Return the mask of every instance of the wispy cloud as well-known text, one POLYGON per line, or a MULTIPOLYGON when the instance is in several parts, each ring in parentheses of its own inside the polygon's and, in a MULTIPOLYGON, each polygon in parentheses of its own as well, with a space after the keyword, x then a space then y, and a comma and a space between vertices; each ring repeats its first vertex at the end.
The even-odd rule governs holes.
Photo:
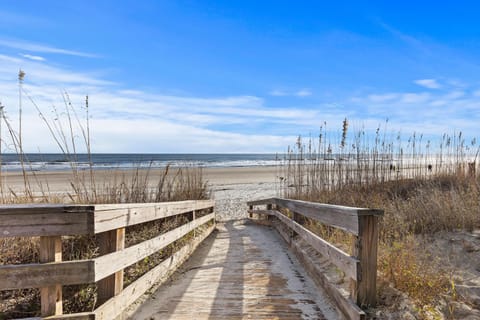
POLYGON ((399 94, 393 93, 387 93, 383 94, 372 94, 368 95, 368 100, 369 100, 375 103, 391 101, 399 98, 399 94))
POLYGON ((43 57, 35 55, 25 54, 19 54, 23 57, 31 60, 38 61, 44 61, 47 60, 43 57))
MULTIPOLYGON (((189 95, 173 95, 154 93, 133 88, 125 89, 119 84, 112 84, 94 73, 90 74, 81 73, 54 65, 48 62, 21 56, 0 55, 0 100, 15 129, 16 125, 18 97, 16 76, 20 67, 26 72, 24 88, 40 107, 46 115, 51 115, 53 105, 61 112, 63 102, 60 93, 65 88, 75 105, 82 105, 86 95, 89 95, 92 137, 94 152, 267 152, 281 151, 294 140, 294 136, 299 133, 298 125, 306 125, 313 131, 318 125, 321 110, 300 108, 276 107, 269 106, 264 98, 251 95, 200 97, 189 95)), ((50 135, 39 120, 37 111, 25 98, 23 113, 25 150, 32 151, 53 152, 57 151, 50 135)))
POLYGON ((423 103, 429 100, 431 94, 427 93, 408 93, 408 92, 400 95, 400 97, 399 102, 407 105, 410 104, 414 104, 423 103))
POLYGON ((478 135, 477 124, 480 120, 480 102, 478 98, 479 92, 454 85, 446 80, 441 87, 434 91, 426 90, 418 92, 406 92, 372 93, 351 99, 351 104, 357 107, 357 114, 359 118, 363 118, 365 122, 373 124, 377 121, 380 122, 385 119, 390 119, 389 126, 392 130, 402 131, 408 134, 414 132, 435 135, 439 137, 444 133, 451 133, 455 130, 461 131, 472 137, 478 135))
POLYGON ((274 96, 288 96, 305 97, 310 96, 312 95, 312 91, 310 89, 306 88, 302 88, 302 89, 296 91, 290 90, 284 90, 276 89, 269 92, 269 95, 274 96))
POLYGON ((48 53, 75 56, 83 57, 94 58, 98 57, 98 55, 77 51, 60 48, 55 47, 36 43, 17 40, 9 39, 0 39, 0 46, 12 48, 31 52, 42 53, 48 53))
POLYGON ((282 90, 273 90, 268 93, 272 96, 287 96, 288 94, 288 93, 282 90))
POLYGON ((430 48, 424 44, 424 42, 417 38, 411 35, 405 33, 386 23, 382 21, 377 20, 378 25, 388 32, 394 37, 398 39, 408 46, 413 48, 424 54, 430 54, 431 52, 430 48))
POLYGON ((306 89, 302 89, 296 92, 295 95, 301 97, 305 97, 313 95, 311 91, 312 90, 304 88, 306 89))
POLYGON ((0 54, 0 77, 7 78, 18 73, 18 69, 21 68, 27 73, 27 82, 28 78, 38 83, 44 84, 49 83, 56 85, 69 85, 73 84, 82 85, 110 85, 114 83, 101 79, 95 74, 82 73, 57 67, 37 59, 22 58, 17 56, 12 56, 0 54))
POLYGON ((417 79, 419 80, 415 80, 414 83, 420 86, 430 89, 437 89, 441 88, 441 86, 436 79, 417 79))

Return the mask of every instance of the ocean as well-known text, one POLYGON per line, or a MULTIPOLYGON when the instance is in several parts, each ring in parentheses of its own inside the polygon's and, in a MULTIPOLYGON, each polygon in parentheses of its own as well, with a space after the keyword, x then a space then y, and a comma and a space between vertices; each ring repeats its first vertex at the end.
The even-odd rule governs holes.
MULTIPOLYGON (((44 154, 40 153, 24 154, 26 170, 41 171, 57 171, 70 170, 73 163, 80 170, 89 168, 90 160, 94 170, 130 169, 141 168, 163 168, 167 166, 176 167, 192 166, 205 168, 220 167, 240 167, 273 166, 285 164, 286 154, 108 154, 98 153, 92 154, 90 159, 88 154, 67 155, 55 153, 44 154)), ((18 154, 5 153, 0 155, 0 167, 2 171, 18 171, 22 169, 18 154)), ((432 156, 415 160, 412 156, 403 156, 403 166, 411 167, 429 163, 436 164, 438 159, 432 156)), ((344 159, 338 155, 329 155, 329 157, 320 159, 320 161, 328 161, 335 160, 356 165, 356 158, 344 159)), ((442 163, 446 165, 452 165, 458 162, 454 157, 444 157, 442 163)), ((378 161, 385 161, 394 165, 398 163, 399 159, 384 158, 378 161)), ((474 161, 469 157, 465 157, 464 161, 474 161)), ((367 157, 360 161, 369 161, 367 157)))
MULTIPOLYGON (((278 165, 284 157, 274 154, 99 154, 91 154, 91 158, 86 154, 78 154, 75 156, 70 156, 62 154, 50 154, 33 153, 24 155, 27 165, 28 170, 41 171, 59 171, 71 169, 72 162, 80 169, 88 169, 90 160, 94 169, 121 169, 144 168, 162 168, 168 165, 175 167, 187 166, 210 167, 240 167, 267 166, 278 165)), ((5 171, 17 171, 21 170, 21 163, 18 154, 1 154, 1 169, 5 171)))

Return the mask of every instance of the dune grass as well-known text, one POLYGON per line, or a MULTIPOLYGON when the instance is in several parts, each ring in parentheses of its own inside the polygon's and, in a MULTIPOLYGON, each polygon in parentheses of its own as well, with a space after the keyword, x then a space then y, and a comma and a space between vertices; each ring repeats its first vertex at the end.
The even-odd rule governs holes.
MULTIPOLYGON (((475 139, 467 143, 461 133, 451 136, 443 135, 436 146, 430 141, 424 141, 421 135, 413 134, 404 144, 398 134, 392 141, 387 138, 393 136, 377 128, 371 139, 364 138, 369 134, 364 131, 348 135, 348 121, 345 119, 340 137, 335 144, 331 142, 325 129, 321 130, 318 141, 308 140, 305 144, 300 137, 294 146, 289 148, 282 175, 284 197, 332 204, 383 209, 385 214, 381 221, 378 264, 380 281, 380 296, 384 286, 392 286, 408 295, 418 307, 418 317, 426 319, 436 315, 450 317, 451 310, 445 307, 450 300, 457 299, 452 271, 438 261, 422 244, 439 231, 471 230, 480 227, 480 181, 476 173, 478 150, 475 139)), ((344 232, 325 227, 318 223, 310 222, 310 228, 322 236, 348 250, 351 246, 352 238, 344 232)))

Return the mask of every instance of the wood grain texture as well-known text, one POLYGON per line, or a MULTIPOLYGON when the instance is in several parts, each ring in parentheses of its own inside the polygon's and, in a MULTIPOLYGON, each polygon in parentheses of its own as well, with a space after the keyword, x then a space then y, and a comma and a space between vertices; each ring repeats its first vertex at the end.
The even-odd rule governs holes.
POLYGON ((190 200, 185 201, 158 203, 134 204, 75 205, 43 205, 39 204, 25 205, 6 205, 0 206, 0 237, 31 236, 45 236, 94 234, 168 217, 192 211, 212 208, 216 203, 212 200, 190 200))
POLYGON ((360 218, 360 233, 357 240, 354 245, 353 253, 360 261, 362 278, 352 284, 351 298, 360 306, 365 306, 372 307, 376 305, 376 290, 377 268, 377 258, 378 236, 378 217, 374 216, 364 216, 360 218))
POLYGON ((262 211, 252 211, 255 213, 262 213, 274 216, 291 229, 295 231, 297 235, 303 239, 324 256, 330 258, 328 259, 346 274, 346 275, 355 280, 358 278, 359 268, 359 260, 351 256, 346 253, 305 228, 301 225, 275 210, 264 210, 262 211))
POLYGON ((88 283, 94 282, 94 260, 84 260, 82 261, 70 261, 53 263, 14 265, 8 265, 0 266, 0 290, 6 290, 32 288, 37 288, 55 285, 60 283, 64 285, 70 285, 88 283))
POLYGON ((123 290, 120 294, 109 300, 104 304, 95 310, 96 319, 100 319, 109 320, 118 317, 123 311, 140 297, 158 281, 165 280, 190 256, 201 242, 207 237, 208 237, 215 227, 211 226, 199 234, 194 240, 183 247, 133 283, 123 290))
POLYGON ((335 302, 339 309, 347 319, 354 320, 366 320, 366 313, 358 307, 353 301, 342 295, 340 291, 336 288, 334 284, 330 283, 328 279, 316 264, 316 263, 305 250, 293 241, 290 241, 290 237, 286 234, 279 224, 281 222, 273 223, 275 228, 285 241, 290 244, 290 247, 293 252, 307 272, 312 278, 314 280, 315 284, 324 289, 335 302))
POLYGON ((102 232, 160 219, 184 213, 206 209, 213 207, 216 203, 212 200, 189 200, 187 201, 170 202, 160 203, 133 204, 95 205, 94 229, 96 234, 102 232))
POLYGON ((33 317, 17 319, 15 320, 95 320, 95 314, 92 312, 83 312, 79 313, 69 314, 56 315, 44 317, 33 317))
POLYGON ((383 211, 374 209, 358 208, 309 202, 298 200, 294 200, 278 198, 269 198, 271 199, 266 199, 249 202, 247 202, 247 205, 252 206, 274 204, 280 207, 287 208, 292 211, 303 215, 307 217, 325 224, 331 226, 344 230, 358 236, 359 225, 358 227, 358 218, 361 216, 379 216, 383 215, 383 211))
MULTIPOLYGON (((97 285, 97 304, 100 305, 112 297, 120 293, 123 288, 123 278, 124 272, 123 269, 99 281, 97 285)), ((114 230, 108 231, 101 233, 97 236, 99 239, 99 254, 102 255, 123 250, 125 245, 125 228, 122 228, 114 230)))
POLYGON ((75 206, 53 205, 13 205, 5 206, 0 206, 0 237, 29 236, 47 236, 74 235, 93 234, 93 206, 75 206))
POLYGON ((288 249, 272 229, 260 225, 229 221, 223 224, 218 224, 218 232, 204 241, 190 258, 172 278, 169 282, 154 292, 153 297, 144 302, 129 319, 180 319, 184 320, 265 319, 289 320, 306 319, 324 320, 322 301, 312 287, 308 284, 309 280, 301 270, 294 258, 289 254, 288 249))
MULTIPOLYGON (((62 298, 62 284, 53 284, 53 285, 40 288, 41 304, 41 315, 43 316, 58 315, 63 313, 62 298)), ((40 255, 39 253, 40 262, 58 262, 62 260, 62 241, 60 236, 42 236, 40 239, 40 255)))
POLYGON ((95 259, 95 280, 98 281, 130 265, 135 263, 144 258, 163 248, 182 237, 194 229, 206 223, 214 218, 214 213, 211 213, 175 229, 149 240, 143 242, 120 251, 101 256, 95 259))
MULTIPOLYGON (((359 306, 375 306, 376 300, 377 258, 378 244, 378 218, 383 215, 383 211, 379 210, 329 205, 302 201, 276 198, 248 202, 250 214, 255 213, 275 216, 281 221, 323 255, 328 257, 334 264, 342 269, 351 279, 351 299, 359 306), (303 227, 277 211, 268 210, 272 204, 288 209, 292 212, 295 220, 301 219, 300 214, 325 224, 345 230, 355 235, 356 239, 354 244, 352 261, 344 259, 346 254, 335 249, 329 244, 309 231, 305 232, 303 227), (252 206, 266 205, 267 210, 252 210, 252 206)), ((291 236, 286 240, 291 242, 291 236)))
POLYGON ((82 313, 68 314, 51 316, 42 318, 38 319, 40 320, 95 320, 95 316, 94 312, 84 312, 82 313))

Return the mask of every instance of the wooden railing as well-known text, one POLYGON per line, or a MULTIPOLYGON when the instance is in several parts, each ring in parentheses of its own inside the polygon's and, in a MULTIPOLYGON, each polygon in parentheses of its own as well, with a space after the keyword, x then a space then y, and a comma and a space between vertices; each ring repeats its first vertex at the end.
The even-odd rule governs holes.
POLYGON ((279 229, 280 233, 289 241, 305 268, 313 273, 315 278, 335 301, 342 313, 350 319, 365 319, 365 314, 358 306, 374 306, 376 301, 377 255, 378 229, 378 219, 384 212, 379 210, 340 206, 277 198, 261 200, 248 202, 250 217, 254 214, 267 215, 268 219, 275 216, 277 221, 290 230, 290 234, 286 235, 279 229), (335 285, 331 284, 326 277, 315 264, 314 260, 302 253, 302 248, 290 241, 293 236, 300 237, 321 254, 328 259, 347 276, 351 279, 351 287, 350 298, 344 297, 335 285), (350 255, 326 241, 314 233, 302 226, 303 216, 328 226, 341 229, 355 236, 354 246, 350 255), (266 205, 266 209, 254 209, 256 206, 266 205), (292 218, 290 218, 282 212, 290 211, 292 218))
POLYGON ((170 273, 184 261, 201 241, 206 238, 215 227, 214 201, 210 200, 141 204, 85 205, 22 205, 0 206, 0 237, 40 236, 40 264, 7 265, 0 266, 0 290, 6 290, 30 288, 40 288, 41 302, 41 316, 50 319, 74 318, 79 319, 113 319, 154 284, 156 280, 170 273), (123 289, 123 269, 151 255, 210 221, 213 221, 203 233, 197 233, 193 240, 127 287, 123 289), (100 306, 92 312, 62 315, 62 285, 97 283, 97 302, 100 306), (130 226, 178 215, 190 212, 190 217, 186 223, 172 230, 140 243, 125 248, 125 228, 130 226), (99 256, 95 259, 62 262, 62 236, 95 235, 99 240, 99 256))

